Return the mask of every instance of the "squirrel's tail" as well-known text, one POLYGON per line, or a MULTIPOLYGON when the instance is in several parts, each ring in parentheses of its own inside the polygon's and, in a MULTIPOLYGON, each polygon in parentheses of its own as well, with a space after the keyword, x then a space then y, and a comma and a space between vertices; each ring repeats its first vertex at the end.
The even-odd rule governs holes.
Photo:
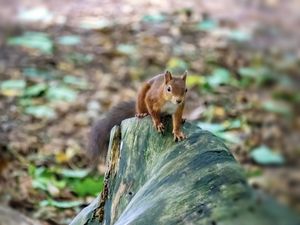
POLYGON ((135 116, 135 101, 129 101, 127 102, 122 102, 110 109, 106 114, 104 118, 99 120, 92 126, 89 137, 88 148, 88 155, 94 163, 100 158, 105 159, 108 149, 109 138, 111 129, 116 125, 120 125, 123 120, 135 116))

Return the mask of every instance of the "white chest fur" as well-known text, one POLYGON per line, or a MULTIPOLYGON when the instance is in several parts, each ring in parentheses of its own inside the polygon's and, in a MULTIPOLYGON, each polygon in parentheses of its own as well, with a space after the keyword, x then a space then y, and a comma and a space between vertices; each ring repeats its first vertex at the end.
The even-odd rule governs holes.
POLYGON ((168 102, 166 103, 165 103, 161 109, 161 113, 170 115, 175 113, 178 107, 178 105, 176 104, 171 103, 173 102, 168 102))

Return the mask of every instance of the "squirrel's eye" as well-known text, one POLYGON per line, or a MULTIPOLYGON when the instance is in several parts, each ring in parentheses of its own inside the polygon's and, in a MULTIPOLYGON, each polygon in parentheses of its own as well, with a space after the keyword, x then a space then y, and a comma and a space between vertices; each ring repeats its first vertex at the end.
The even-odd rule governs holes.
POLYGON ((186 87, 185 92, 187 92, 188 91, 186 87))
POLYGON ((171 92, 171 87, 169 85, 167 88, 168 93, 169 92, 171 92))

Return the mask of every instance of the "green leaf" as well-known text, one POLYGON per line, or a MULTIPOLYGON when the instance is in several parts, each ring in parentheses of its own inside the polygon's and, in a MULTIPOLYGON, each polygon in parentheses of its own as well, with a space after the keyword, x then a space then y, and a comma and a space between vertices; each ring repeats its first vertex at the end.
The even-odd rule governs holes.
POLYGON ((65 75, 63 79, 64 83, 76 86, 80 88, 85 89, 88 87, 88 83, 85 79, 76 77, 75 76, 67 75, 66 77, 65 75))
POLYGON ((77 180, 71 187, 74 192, 80 196, 85 196, 92 195, 94 196, 101 192, 103 187, 103 177, 101 176, 102 177, 94 178, 88 177, 82 180, 77 180))
POLYGON ((72 54, 68 54, 66 57, 68 61, 71 61, 76 64, 86 64, 92 62, 93 58, 94 59, 93 55, 89 54, 75 53, 70 53, 72 54))
POLYGON ((62 45, 66 45, 68 46, 80 44, 81 40, 80 36, 74 35, 67 35, 65 36, 59 37, 58 39, 58 43, 62 45))
POLYGON ((238 71, 241 76, 248 77, 257 77, 260 73, 257 68, 249 67, 242 67, 238 69, 238 71))
POLYGON ((238 132, 230 131, 227 130, 234 129, 242 127, 240 126, 242 125, 240 120, 235 120, 229 121, 229 120, 225 122, 221 124, 222 123, 216 123, 198 122, 197 124, 199 127, 205 130, 207 130, 213 133, 217 136, 223 139, 228 142, 233 143, 241 143, 241 139, 238 132))
POLYGON ((200 75, 196 75, 196 74, 194 75, 192 74, 187 76, 186 85, 189 87, 197 86, 199 85, 203 85, 205 83, 205 79, 204 77, 200 75))
POLYGON ((151 14, 143 16, 142 20, 145 22, 152 23, 159 23, 164 22, 166 18, 163 14, 159 13, 154 13, 156 14, 151 14))
POLYGON ((77 92, 74 90, 66 86, 58 86, 54 87, 50 87, 48 90, 46 95, 48 99, 52 101, 56 101, 58 100, 71 102, 76 100, 77 96, 77 92))
POLYGON ((48 189, 47 186, 48 180, 43 179, 45 180, 42 181, 41 179, 36 179, 32 180, 32 187, 35 189, 39 189, 45 191, 49 190, 48 189))
POLYGON ((62 209, 73 208, 81 205, 84 203, 81 201, 58 201, 51 199, 47 199, 49 200, 44 200, 40 202, 40 207, 51 206, 53 206, 57 208, 64 208, 62 209))
POLYGON ((80 22, 80 27, 84 29, 91 30, 100 30, 108 28, 112 26, 113 25, 111 21, 106 19, 96 19, 90 18, 92 19, 84 19, 84 20, 80 22))
POLYGON ((46 22, 52 19, 53 17, 53 16, 49 11, 47 8, 43 7, 38 7, 27 10, 21 11, 21 12, 18 16, 19 19, 25 21, 34 22, 43 21, 41 22, 46 22))
POLYGON ((251 150, 250 157, 257 163, 261 165, 280 165, 284 164, 285 161, 282 155, 273 151, 268 147, 263 145, 251 150))
POLYGON ((257 78, 269 76, 269 72, 267 68, 263 67, 242 67, 238 69, 239 74, 244 77, 248 77, 257 78))
POLYGON ((51 195, 51 192, 49 192, 49 187, 52 186, 57 187, 55 188, 61 189, 65 188, 67 183, 66 182, 65 180, 58 180, 53 176, 55 175, 52 175, 48 177, 46 176, 40 176, 33 179, 32 184, 33 188, 37 189, 41 189, 42 190, 50 193, 51 195))
POLYGON ((62 189, 66 187, 66 180, 59 180, 56 175, 55 171, 54 171, 51 169, 44 167, 37 167, 33 165, 30 165, 28 169, 30 176, 31 174, 32 180, 32 184, 33 188, 38 189, 40 189, 49 193, 50 194, 52 194, 51 189, 53 190, 54 189, 50 187, 55 187, 59 189, 62 189))
POLYGON ((269 81, 276 81, 277 77, 269 68, 259 66, 261 67, 242 67, 238 69, 238 73, 241 75, 242 79, 240 83, 241 85, 248 86, 252 84, 261 85, 269 81), (255 82, 252 81, 254 80, 255 82))
POLYGON ((250 41, 252 37, 251 38, 251 34, 245 31, 239 30, 233 30, 229 33, 228 37, 232 40, 239 42, 243 42, 250 41))
POLYGON ((30 98, 20 98, 18 101, 18 105, 21 105, 19 106, 25 107, 35 105, 35 103, 34 99, 30 98))
POLYGON ((168 62, 167 64, 167 68, 174 72, 178 73, 187 70, 188 66, 188 65, 185 61, 181 59, 176 57, 172 57, 168 62))
POLYGON ((24 89, 26 86, 26 82, 23 80, 7 80, 0 83, 0 89, 2 94, 6 96, 21 96, 23 93, 24 89))
POLYGON ((52 41, 46 33, 36 32, 25 32, 22 36, 14 37, 9 38, 7 42, 9 45, 13 45, 26 47, 36 49, 43 53, 49 54, 52 53, 53 49, 53 43, 52 41))
POLYGON ((37 118, 43 118, 52 119, 56 117, 56 113, 53 108, 50 107, 45 105, 41 105, 39 106, 29 106, 25 108, 25 113, 33 116, 37 118))
POLYGON ((24 94, 26 96, 33 97, 38 96, 47 89, 47 84, 43 83, 39 83, 41 84, 32 85, 32 86, 26 88, 24 94))
POLYGON ((53 77, 53 75, 51 71, 43 70, 44 69, 39 69, 31 67, 27 68, 25 68, 22 72, 24 76, 32 78, 37 78, 48 79, 52 79, 53 77))
POLYGON ((87 176, 90 172, 90 170, 88 169, 60 169, 56 172, 59 174, 60 174, 65 177, 72 178, 83 178, 87 176))
POLYGON ((31 164, 30 172, 31 172, 33 177, 45 176, 50 177, 52 173, 44 167, 43 166, 39 167, 37 167, 31 164))
POLYGON ((129 44, 121 44, 117 46, 117 51, 123 54, 130 55, 132 55, 136 53, 137 51, 136 46, 129 44))
POLYGON ((1 89, 14 89, 23 90, 25 88, 26 84, 27 83, 23 80, 7 80, 2 82, 1 83, 1 89))
POLYGON ((28 173, 32 178, 35 174, 36 168, 36 166, 32 164, 29 164, 28 169, 28 173))
POLYGON ((242 126, 242 121, 240 119, 236 119, 234 120, 227 120, 223 123, 224 129, 228 130, 230 129, 234 129, 241 128, 242 126))
POLYGON ((292 115, 293 114, 291 106, 284 102, 283 101, 267 100, 262 103, 262 108, 267 111, 283 115, 288 117, 292 115))
POLYGON ((242 141, 237 132, 232 132, 226 131, 228 132, 217 132, 215 135, 230 143, 238 144, 242 141))
POLYGON ((213 87, 217 87, 221 85, 222 84, 229 84, 231 82, 231 78, 230 73, 227 69, 223 68, 218 68, 214 70, 212 75, 207 78, 207 80, 210 86, 213 87))
POLYGON ((198 121, 197 126, 198 126, 204 130, 207 130, 213 133, 220 132, 220 131, 224 131, 224 126, 221 124, 215 123, 199 122, 198 121))
POLYGON ((207 20, 204 20, 198 23, 197 26, 198 29, 204 31, 209 31, 214 29, 219 26, 218 25, 217 21, 209 19, 205 19, 207 20))

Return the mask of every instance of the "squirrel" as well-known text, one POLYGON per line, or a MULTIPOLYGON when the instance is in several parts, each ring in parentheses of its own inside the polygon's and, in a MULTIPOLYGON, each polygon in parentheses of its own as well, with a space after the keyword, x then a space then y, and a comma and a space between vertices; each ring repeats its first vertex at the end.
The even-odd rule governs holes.
POLYGON ((165 128, 163 123, 161 121, 161 117, 167 115, 172 115, 172 120, 174 141, 180 141, 186 138, 185 134, 181 130, 181 125, 184 121, 182 117, 185 101, 185 96, 187 91, 186 84, 187 70, 181 77, 174 77, 168 70, 165 73, 157 75, 144 83, 138 93, 137 99, 136 101, 122 102, 108 111, 104 118, 96 122, 92 128, 90 133, 88 146, 89 156, 94 160, 98 159, 101 155, 104 159, 107 153, 110 131, 115 125, 120 125, 123 120, 132 117, 142 118, 150 114, 154 126, 159 133, 163 133, 165 128))

